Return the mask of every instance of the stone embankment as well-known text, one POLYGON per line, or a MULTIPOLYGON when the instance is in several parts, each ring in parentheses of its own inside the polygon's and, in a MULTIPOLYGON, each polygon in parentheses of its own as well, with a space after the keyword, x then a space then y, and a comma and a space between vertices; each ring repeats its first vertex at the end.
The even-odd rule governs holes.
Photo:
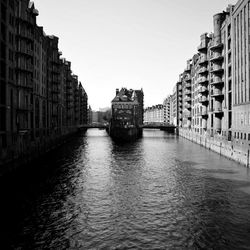
POLYGON ((237 142, 227 141, 222 138, 219 137, 221 136, 216 136, 212 137, 204 135, 200 135, 191 131, 180 129, 179 132, 179 136, 183 137, 191 141, 203 146, 208 149, 213 151, 219 154, 237 162, 247 167, 249 167, 250 163, 249 160, 249 156, 250 152, 249 147, 239 142, 237 142))
POLYGON ((5 174, 9 173, 23 165, 27 164, 35 160, 58 147, 68 141, 78 133, 84 133, 87 129, 80 129, 75 127, 62 134, 54 135, 42 138, 38 138, 32 141, 28 138, 25 141, 25 136, 18 139, 16 144, 14 147, 7 150, 2 150, 0 153, 0 177, 5 174))

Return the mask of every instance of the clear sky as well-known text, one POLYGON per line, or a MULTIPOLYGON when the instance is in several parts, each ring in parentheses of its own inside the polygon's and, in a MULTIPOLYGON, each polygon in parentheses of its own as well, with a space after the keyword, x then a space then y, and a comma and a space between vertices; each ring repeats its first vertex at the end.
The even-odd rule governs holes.
POLYGON ((144 94, 145 107, 161 103, 166 96, 171 93, 180 73, 182 73, 186 65, 186 61, 196 53, 200 40, 200 35, 206 32, 210 33, 213 29, 213 15, 226 9, 229 4, 235 4, 237 0, 35 0, 35 6, 39 10, 38 25, 43 26, 47 35, 55 35, 59 37, 59 48, 63 53, 63 57, 72 62, 73 73, 77 74, 87 93, 91 107, 96 110, 100 108, 109 106, 115 95, 115 89, 123 87, 138 89, 143 88, 144 94))

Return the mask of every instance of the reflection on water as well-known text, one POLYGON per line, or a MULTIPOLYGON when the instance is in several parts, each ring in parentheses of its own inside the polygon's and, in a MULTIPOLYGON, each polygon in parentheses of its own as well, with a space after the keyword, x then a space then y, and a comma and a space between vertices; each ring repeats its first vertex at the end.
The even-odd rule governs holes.
POLYGON ((83 136, 76 138, 37 163, 30 166, 13 176, 1 180, 1 229, 4 230, 2 240, 7 247, 25 249, 184 249, 250 249, 250 196, 247 192, 250 188, 250 178, 248 170, 220 156, 186 140, 157 130, 146 130, 142 139, 132 143, 122 144, 116 144, 108 137, 105 131, 92 129, 83 136))

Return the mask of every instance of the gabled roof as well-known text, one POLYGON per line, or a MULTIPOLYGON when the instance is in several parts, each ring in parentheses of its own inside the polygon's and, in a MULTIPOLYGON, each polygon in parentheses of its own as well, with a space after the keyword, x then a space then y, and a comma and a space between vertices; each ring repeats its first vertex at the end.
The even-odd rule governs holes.
POLYGON ((134 90, 127 90, 126 88, 122 88, 115 97, 112 101, 113 102, 131 102, 135 101, 135 94, 134 90))

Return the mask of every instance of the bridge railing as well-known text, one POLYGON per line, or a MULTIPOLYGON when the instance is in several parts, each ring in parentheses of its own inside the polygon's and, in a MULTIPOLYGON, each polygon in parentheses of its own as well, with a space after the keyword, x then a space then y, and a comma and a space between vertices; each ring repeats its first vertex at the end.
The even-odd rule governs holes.
POLYGON ((161 127, 163 128, 172 127, 170 128, 176 127, 175 125, 168 123, 164 123, 156 122, 154 123, 144 123, 143 126, 145 128, 149 128, 153 127, 152 128, 156 127, 157 128, 161 127))

